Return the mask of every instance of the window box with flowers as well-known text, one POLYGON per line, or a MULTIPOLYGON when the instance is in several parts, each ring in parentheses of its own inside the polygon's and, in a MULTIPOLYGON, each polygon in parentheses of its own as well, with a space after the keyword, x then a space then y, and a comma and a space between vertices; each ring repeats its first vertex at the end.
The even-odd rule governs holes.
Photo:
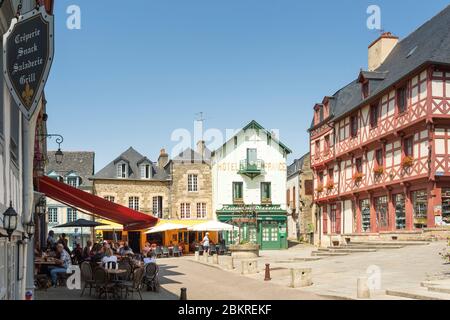
POLYGON ((318 185, 317 189, 315 190, 319 193, 321 193, 325 190, 324 189, 323 185, 318 185))
POLYGON ((414 164, 414 158, 410 156, 405 156, 407 157, 404 157, 401 164, 402 166, 402 168, 407 169, 413 166, 414 164))
POLYGON ((359 183, 363 180, 364 176, 364 174, 359 172, 355 173, 353 176, 353 180, 355 183, 359 183))
POLYGON ((333 181, 331 181, 327 183, 326 187, 328 191, 332 191, 335 187, 335 185, 333 181))
POLYGON ((373 171, 376 176, 380 176, 384 174, 385 172, 385 168, 382 166, 376 166, 373 171))

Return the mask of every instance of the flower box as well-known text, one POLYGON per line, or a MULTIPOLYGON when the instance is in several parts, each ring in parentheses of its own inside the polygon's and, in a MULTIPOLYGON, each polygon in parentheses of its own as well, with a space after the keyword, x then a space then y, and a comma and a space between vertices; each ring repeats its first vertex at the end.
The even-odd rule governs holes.
POLYGON ((402 163, 402 167, 405 168, 409 168, 413 166, 414 164, 414 158, 410 156, 407 156, 403 158, 402 163))
POLYGON ((385 173, 385 168, 382 166, 378 166, 380 167, 375 167, 373 171, 375 175, 381 175, 385 173))
POLYGON ((319 185, 316 190, 318 193, 321 193, 325 190, 324 189, 323 185, 319 185))
POLYGON ((353 181, 357 183, 361 182, 363 180, 364 176, 364 174, 362 173, 355 173, 353 176, 353 181))
POLYGON ((334 182, 329 182, 326 187, 328 191, 330 191, 334 189, 335 187, 335 186, 334 182))

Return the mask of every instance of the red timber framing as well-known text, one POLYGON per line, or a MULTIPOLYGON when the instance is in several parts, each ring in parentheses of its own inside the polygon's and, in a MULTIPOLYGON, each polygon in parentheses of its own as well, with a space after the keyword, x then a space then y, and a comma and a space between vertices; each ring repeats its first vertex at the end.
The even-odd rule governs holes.
POLYGON ((123 225, 126 231, 143 230, 152 227, 157 224, 158 218, 145 214, 111 202, 99 197, 55 180, 45 176, 36 178, 37 190, 48 197, 71 207, 78 208, 89 214, 123 225))
POLYGON ((318 140, 322 149, 319 155, 312 151, 311 161, 315 177, 314 201, 323 209, 324 231, 343 231, 340 224, 337 230, 331 227, 330 205, 351 199, 354 214, 353 233, 373 233, 407 231, 435 227, 442 208, 442 188, 450 189, 450 69, 433 66, 425 66, 360 107, 348 114, 310 130, 312 149, 318 140), (406 111, 399 112, 399 100, 397 96, 400 88, 406 88, 406 111), (318 176, 321 171, 327 179, 323 183, 323 188, 319 188, 318 176), (330 149, 325 149, 325 136, 331 137, 330 149), (377 106, 378 121, 374 121, 373 105, 377 106), (358 130, 352 135, 352 115, 357 123, 353 127, 358 130), (335 188, 327 190, 327 183, 332 180, 335 188), (357 174, 356 166, 361 162, 362 166, 361 174, 357 174), (329 170, 333 169, 334 177, 327 178, 329 170), (362 202, 370 205, 363 210, 361 206, 362 202), (364 230, 363 224, 367 227, 371 228, 364 230))

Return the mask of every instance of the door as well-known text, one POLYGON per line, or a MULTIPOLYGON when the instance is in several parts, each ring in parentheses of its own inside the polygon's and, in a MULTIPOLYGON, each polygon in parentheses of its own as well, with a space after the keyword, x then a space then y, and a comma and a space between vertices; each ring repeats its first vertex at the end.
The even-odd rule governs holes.
POLYGON ((254 149, 251 148, 247 149, 247 163, 249 167, 256 167, 257 165, 257 149, 254 149))
POLYGON ((261 249, 264 250, 275 250, 280 249, 280 239, 279 232, 278 223, 267 223, 267 222, 262 224, 261 240, 261 249))
POLYGON ((141 249, 140 247, 141 245, 141 233, 139 232, 128 232, 128 243, 130 247, 133 251, 135 253, 140 253, 141 249))

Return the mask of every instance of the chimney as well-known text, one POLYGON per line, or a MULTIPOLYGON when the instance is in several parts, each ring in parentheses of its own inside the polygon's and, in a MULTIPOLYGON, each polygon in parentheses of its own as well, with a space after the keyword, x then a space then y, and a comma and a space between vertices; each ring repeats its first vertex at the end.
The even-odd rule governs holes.
POLYGON ((199 153, 202 157, 202 159, 205 158, 205 154, 206 148, 205 141, 201 140, 197 142, 197 153, 199 153))
POLYGON ((385 32, 376 40, 369 46, 368 55, 368 71, 373 71, 382 65, 385 60, 396 46, 399 40, 400 39, 389 32, 385 32))
POLYGON ((158 160, 158 165, 162 170, 165 166, 169 161, 169 155, 167 154, 165 149, 161 149, 160 154, 158 160))

